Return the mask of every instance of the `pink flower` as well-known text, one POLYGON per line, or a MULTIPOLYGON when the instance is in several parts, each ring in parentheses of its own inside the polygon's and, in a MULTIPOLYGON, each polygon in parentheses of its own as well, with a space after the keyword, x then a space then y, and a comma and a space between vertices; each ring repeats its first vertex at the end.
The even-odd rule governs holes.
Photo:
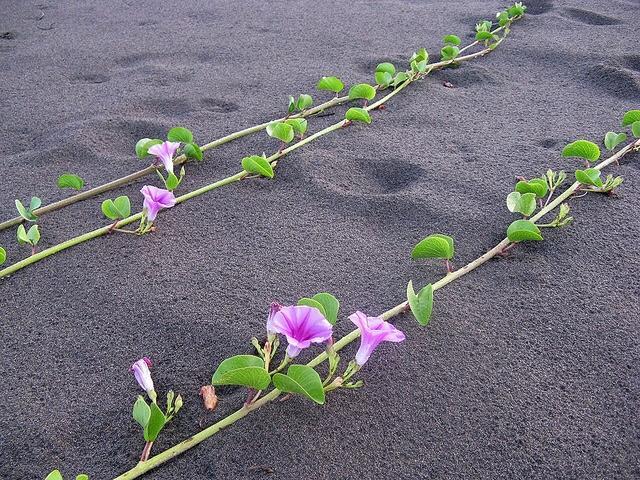
POLYGON ((318 309, 306 306, 290 306, 282 307, 276 311, 277 307, 272 304, 272 309, 267 322, 267 329, 269 333, 279 333, 285 335, 288 342, 288 346, 286 352, 290 359, 296 357, 302 349, 309 347, 313 343, 320 343, 326 341, 332 337, 332 326, 325 318, 318 309))
POLYGON ((176 204, 176 200, 174 194, 170 191, 153 186, 147 185, 140 190, 144 197, 143 206, 146 212, 147 220, 152 221, 156 218, 157 214, 160 210, 172 207, 176 204))
POLYGON ((178 142, 174 142, 166 141, 161 144, 154 145, 148 149, 148 153, 154 155, 161 161, 165 168, 167 172, 173 173, 173 156, 181 144, 178 142))
POLYGON ((154 391, 154 385, 153 381, 151 377, 150 368, 152 364, 151 360, 147 357, 143 357, 143 358, 137 361, 131 366, 130 370, 134 375, 137 381, 141 388, 149 394, 154 391))
POLYGON ((357 312, 348 317, 358 328, 361 334, 361 344, 356 356, 356 363, 360 366, 365 364, 376 347, 383 341, 398 342, 405 340, 405 334, 391 324, 385 321, 380 317, 369 317, 358 310, 357 312))

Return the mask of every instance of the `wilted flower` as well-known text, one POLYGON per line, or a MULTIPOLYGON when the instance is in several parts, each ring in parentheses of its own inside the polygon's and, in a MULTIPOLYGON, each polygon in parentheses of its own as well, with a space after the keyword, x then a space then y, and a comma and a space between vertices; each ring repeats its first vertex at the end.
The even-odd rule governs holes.
POLYGON ((148 357, 144 357, 137 361, 131 366, 130 370, 134 375, 141 388, 146 391, 150 398, 155 401, 155 395, 154 384, 151 375, 150 368, 152 364, 151 360, 148 357))
POLYGON ((348 317, 359 328, 361 335, 361 344, 355 358, 357 364, 361 366, 365 364, 376 347, 383 341, 398 342, 405 340, 405 334, 389 323, 385 321, 380 317, 369 317, 363 313, 358 311, 348 317))
MULTIPOLYGON (((285 335, 288 342, 288 346, 286 352, 288 357, 293 358, 297 356, 301 350, 308 347, 313 343, 320 343, 326 341, 332 337, 332 326, 325 318, 318 309, 306 306, 288 306, 282 307, 272 315, 270 314, 267 324, 267 329, 270 334, 275 333, 279 333, 285 335)), ((272 313, 274 308, 272 303, 272 313)))
POLYGON ((166 141, 161 144, 154 145, 148 149, 148 153, 154 155, 161 161, 165 168, 167 172, 173 173, 173 156, 181 144, 178 142, 174 142, 166 141))
POLYGON ((156 217, 158 212, 162 209, 173 207, 176 203, 175 195, 170 191, 153 186, 147 185, 141 189, 141 193, 143 194, 144 198, 143 206, 146 212, 147 219, 152 222, 156 217))

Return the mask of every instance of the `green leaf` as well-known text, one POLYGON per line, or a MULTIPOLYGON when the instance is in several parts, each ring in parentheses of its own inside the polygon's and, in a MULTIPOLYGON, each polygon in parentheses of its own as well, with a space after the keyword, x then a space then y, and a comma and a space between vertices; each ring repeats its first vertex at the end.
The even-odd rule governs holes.
POLYGON ((611 150, 615 149, 617 145, 627 140, 627 134, 623 133, 610 132, 606 133, 604 140, 604 144, 607 149, 611 150))
POLYGON ((242 160, 242 168, 246 171, 250 173, 254 173, 268 178, 274 178, 274 171, 272 166, 268 160, 264 156, 252 155, 252 156, 244 157, 242 160))
POLYGON ((523 194, 516 191, 510 193, 507 197, 507 208, 514 213, 520 213, 526 216, 530 216, 536 209, 536 194, 531 192, 523 194))
POLYGON ((285 119, 285 123, 291 125, 294 131, 294 134, 301 136, 306 132, 308 127, 308 123, 306 119, 300 118, 285 119))
POLYGON ((450 260, 454 255, 454 242, 452 237, 440 234, 432 234, 420 241, 414 248, 411 255, 413 259, 426 258, 437 258, 450 260))
POLYGON ((419 60, 413 60, 410 65, 413 72, 419 72, 421 73, 425 71, 427 66, 427 62, 426 60, 422 60, 418 61, 419 60))
POLYGON ((282 122, 271 122, 266 128, 268 135, 272 137, 280 140, 285 143, 288 143, 292 141, 294 137, 294 131, 293 127, 289 124, 282 122))
POLYGON ((198 161, 202 161, 203 157, 203 153, 201 149, 197 144, 193 143, 187 143, 184 148, 184 154, 189 158, 193 158, 197 160, 198 161))
POLYGON ((443 47, 440 52, 441 54, 441 60, 443 61, 447 61, 455 59, 459 54, 459 48, 455 46, 451 45, 446 45, 448 46, 443 47))
POLYGON ((16 199, 15 202, 16 209, 17 209, 21 217, 29 221, 36 221, 38 217, 34 214, 32 213, 31 209, 27 209, 20 201, 16 199))
POLYGON ((410 63, 414 61, 419 62, 423 61, 427 62, 429 57, 428 53, 425 48, 421 48, 416 52, 413 53, 409 60, 410 63))
POLYGON ((40 198, 36 197, 31 197, 29 209, 33 214, 33 211, 37 209, 41 206, 42 202, 40 198))
POLYGON ((450 34, 451 35, 445 35, 443 38, 443 42, 447 45, 458 46, 461 44, 461 40, 458 36, 450 34))
POLYGON ((635 121, 631 126, 632 134, 635 136, 633 137, 639 138, 640 136, 640 121, 635 121))
POLYGON ((431 283, 422 288, 418 294, 415 293, 412 283, 410 280, 407 287, 407 299, 412 312, 414 316, 420 325, 425 326, 428 324, 432 315, 433 303, 433 287, 431 283))
POLYGON ((374 87, 368 84, 363 83, 361 84, 357 84, 351 87, 348 94, 348 99, 351 100, 359 99, 372 100, 376 95, 376 91, 374 87))
POLYGON ((600 171, 594 168, 591 168, 583 170, 576 170, 575 174, 576 180, 582 184, 595 186, 599 188, 603 188, 603 182, 600 176, 600 171))
POLYGON ((382 86, 380 87, 385 88, 389 86, 393 80, 393 76, 389 73, 385 71, 381 71, 379 72, 375 72, 375 78, 377 85, 382 86))
POLYGON ((353 107, 348 109, 345 115, 345 118, 350 121, 357 121, 369 124, 372 122, 371 117, 368 111, 362 108, 357 107, 353 107))
POLYGON ((322 77, 316 86, 318 90, 330 91, 337 94, 344 89, 344 85, 342 81, 338 78, 334 76, 328 77, 322 77))
POLYGON ((289 96, 288 113, 290 114, 294 112, 296 108, 296 101, 294 97, 293 96, 289 96))
POLYGON ((261 358, 250 355, 238 355, 224 360, 218 367, 213 375, 212 380, 212 385, 239 385, 260 390, 265 389, 270 383, 270 377, 264 368, 264 362, 261 358))
POLYGON ((186 144, 193 142, 193 135, 191 131, 183 127, 175 127, 168 131, 167 139, 172 142, 180 142, 186 144))
POLYGON ((63 477, 60 471, 59 470, 55 470, 50 473, 49 473, 45 479, 46 480, 63 480, 63 477))
POLYGON ((509 21, 510 20, 509 15, 507 11, 501 11, 496 14, 497 20, 498 18, 498 23, 500 27, 504 27, 509 21))
POLYGON ((169 172, 166 179, 163 178, 165 185, 166 189, 170 191, 172 191, 176 189, 180 182, 178 178, 173 172, 169 172))
POLYGON ((150 416, 147 424, 144 430, 144 437, 147 442, 155 441, 166 423, 166 419, 163 413, 155 402, 152 402, 150 408, 150 416))
POLYGON ((28 231, 27 233, 28 243, 29 243, 34 246, 37 245, 41 237, 38 225, 32 225, 28 231))
POLYGON ((310 95, 306 94, 301 94, 298 99, 296 106, 298 110, 302 111, 312 106, 313 102, 312 98, 310 95))
POLYGON ((325 292, 321 292, 313 296, 312 299, 316 301, 322 305, 324 309, 325 313, 325 317, 333 326, 337 321, 340 304, 336 297, 329 293, 325 292))
POLYGON ((482 32, 480 31, 490 32, 493 26, 492 22, 487 20, 484 20, 476 24, 476 29, 475 27, 476 32, 482 32))
POLYGON ((405 72, 398 72, 393 81, 393 86, 396 87, 404 82, 409 79, 409 75, 405 72))
POLYGON ((29 239, 25 228, 22 224, 18 226, 17 233, 17 239, 19 244, 24 244, 29 243, 29 239))
POLYGON ((104 216, 112 220, 116 220, 116 219, 120 218, 117 210, 114 205, 113 200, 107 199, 102 202, 101 207, 102 212, 104 216))
POLYGON ((7 255, 6 250, 2 247, 0 247, 0 265, 5 263, 6 261, 7 255))
POLYGON ((628 111, 624 114, 622 122, 622 126, 627 126, 631 125, 637 121, 640 121, 640 110, 632 110, 628 111))
POLYGON ((132 415, 135 421, 144 429, 148 425, 150 418, 151 414, 151 410, 147 403, 140 394, 134 404, 132 415))
POLYGON ((518 181, 514 190, 522 194, 533 193, 539 198, 545 197, 548 192, 548 186, 547 182, 545 178, 534 178, 528 181, 524 180, 518 181))
POLYGON ((526 9, 526 6, 522 5, 522 2, 516 2, 515 4, 507 9, 507 13, 511 18, 516 17, 523 15, 526 9))
POLYGON ((84 180, 76 174, 66 173, 59 176, 57 182, 57 186, 60 188, 69 188, 77 190, 81 190, 84 186, 84 180))
POLYGON ((80 474, 76 476, 76 480, 89 480, 89 476, 85 474, 80 474))
POLYGON ((508 227, 507 232, 508 239, 513 242, 532 241, 538 241, 543 240, 540 230, 534 223, 528 220, 516 220, 508 227))
POLYGON ((389 75, 393 77, 393 76, 396 72, 395 66, 391 63, 387 62, 383 62, 383 63, 378 64, 376 68, 376 73, 381 72, 385 72, 389 74, 389 75))
POLYGON ((298 301, 298 305, 301 306, 306 306, 318 309, 322 315, 326 318, 327 314, 322 304, 313 298, 303 297, 298 301))
POLYGON ((595 143, 585 140, 577 140, 565 146, 562 152, 562 157, 577 157, 582 158, 590 162, 596 161, 600 156, 600 149, 595 143))
POLYGON ((307 397, 317 403, 321 405, 325 403, 325 394, 321 379, 318 373, 312 368, 306 365, 291 365, 288 370, 286 375, 278 373, 273 376, 273 382, 275 387, 279 390, 283 392, 299 394, 307 397))
POLYGON ((131 215, 131 210, 130 201, 127 195, 124 196, 120 196, 113 200, 113 206, 120 218, 125 218, 131 215))
POLYGON ((154 145, 163 143, 163 141, 159 139, 142 138, 136 143, 135 150, 136 154, 138 158, 142 159, 149 155, 148 149, 154 145))
POLYGON ((478 31, 476 34, 475 39, 478 41, 485 41, 496 40, 497 36, 488 31, 478 31))

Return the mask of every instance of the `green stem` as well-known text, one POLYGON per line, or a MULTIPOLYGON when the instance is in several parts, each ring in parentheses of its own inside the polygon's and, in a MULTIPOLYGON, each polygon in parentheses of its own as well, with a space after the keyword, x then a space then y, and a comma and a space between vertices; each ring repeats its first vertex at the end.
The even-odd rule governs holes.
MULTIPOLYGON (((42 251, 28 258, 0 270, 0 279, 56 253, 92 239, 105 235, 117 227, 126 225, 140 219, 142 214, 138 213, 120 221, 116 226, 112 225, 106 226, 73 238, 42 251)), ((443 68, 452 64, 470 60, 485 55, 496 47, 484 49, 475 53, 459 57, 455 59, 431 64, 425 72, 407 80, 377 101, 364 108, 368 111, 376 109, 406 88, 411 83, 430 74, 434 70, 443 68)), ((341 128, 347 125, 345 120, 341 120, 266 158, 275 167, 279 159, 318 138, 341 128)), ((208 192, 219 187, 240 181, 250 174, 244 170, 231 176, 200 188, 176 198, 178 204, 208 192)), ((266 128, 269 122, 231 134, 203 146, 202 150, 207 150, 247 134, 256 129, 266 128)), ((299 114, 290 116, 289 118, 303 117, 317 113, 324 109, 348 101, 348 96, 336 97, 331 100, 299 114)), ((175 159, 174 164, 184 163, 187 159, 182 155, 175 159)), ((50 208, 56 204, 51 204, 33 212, 39 215, 43 214, 43 209, 50 208)), ((147 171, 153 172, 158 169, 154 166, 131 175, 137 175, 147 171)), ((62 201, 71 204, 74 196, 62 201)), ((495 46, 505 38, 504 36, 497 41, 495 46)), ((498 32, 504 28, 500 27, 493 32, 498 32)), ((12 224, 16 218, 7 222, 12 224)), ((122 181, 117 179, 113 184, 122 181)), ((87 195, 90 190, 82 193, 87 195)), ((17 223, 22 221, 20 216, 17 223)))
MULTIPOLYGON (((251 412, 272 401, 279 397, 282 392, 275 388, 266 395, 250 405, 245 405, 241 409, 183 441, 151 458, 145 462, 141 462, 133 468, 113 480, 126 480, 136 478, 186 451, 217 433, 224 428, 243 418, 251 412)), ((438 290, 459 278, 471 272, 501 253, 511 242, 506 238, 479 257, 458 270, 446 275, 433 284, 433 291, 438 290)), ((538 214, 531 218, 533 222, 550 212, 570 197, 577 187, 576 182, 551 203, 543 208, 538 214)), ((635 148, 640 148, 640 139, 627 145, 614 155, 594 167, 600 170, 610 164, 615 162, 635 148)), ((360 337, 360 331, 356 329, 349 333, 333 344, 335 351, 339 351, 360 337)), ((408 302, 404 301, 380 315, 384 320, 388 320, 409 310, 408 302)), ((327 360, 328 356, 327 351, 323 352, 306 364, 313 368, 327 360)))

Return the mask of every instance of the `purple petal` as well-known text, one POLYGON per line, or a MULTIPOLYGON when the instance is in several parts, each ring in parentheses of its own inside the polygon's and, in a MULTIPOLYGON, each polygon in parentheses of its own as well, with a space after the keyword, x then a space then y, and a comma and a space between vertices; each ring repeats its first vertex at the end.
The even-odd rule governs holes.
POLYGON ((313 343, 320 343, 329 340, 332 335, 332 326, 316 308, 304 306, 288 306, 283 308, 268 317, 267 326, 267 330, 272 333, 279 333, 285 335, 289 344, 287 351, 297 355, 301 349, 309 347, 313 343))
POLYGON ((380 317, 367 317, 364 313, 357 311, 348 318, 355 324, 356 324, 361 334, 361 342, 360 347, 356 355, 356 361, 360 366, 364 365, 369 358, 371 354, 382 341, 400 342, 405 339, 405 334, 380 317))

